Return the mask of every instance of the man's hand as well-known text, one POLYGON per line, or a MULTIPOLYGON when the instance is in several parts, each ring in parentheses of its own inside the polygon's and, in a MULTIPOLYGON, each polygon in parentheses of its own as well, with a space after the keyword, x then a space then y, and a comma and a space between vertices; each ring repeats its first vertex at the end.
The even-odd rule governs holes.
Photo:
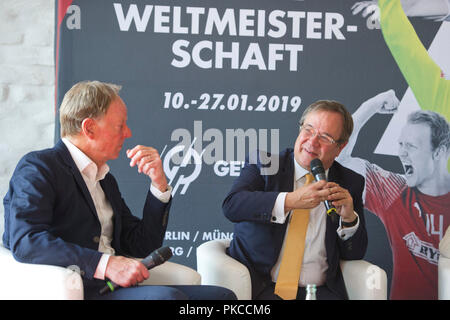
POLYGON ((321 202, 327 199, 327 197, 329 194, 328 190, 323 190, 327 182, 323 180, 306 185, 299 188, 292 192, 290 192, 286 195, 285 204, 285 212, 295 209, 310 209, 316 207, 321 202))
POLYGON ((105 277, 109 279, 115 283, 123 287, 128 287, 136 285, 149 277, 149 272, 147 268, 139 261, 121 256, 110 256, 105 272, 105 277))
POLYGON ((380 17, 380 11, 376 0, 371 0, 373 1, 361 1, 357 2, 351 7, 352 13, 353 15, 357 15, 361 12, 362 17, 365 18, 370 15, 372 16, 373 21, 379 21, 380 17))
POLYGON ((130 164, 131 168, 137 164, 139 173, 143 173, 149 176, 152 181, 152 184, 162 192, 167 191, 168 183, 165 175, 163 169, 162 161, 157 150, 151 147, 141 146, 143 145, 137 145, 132 149, 127 150, 127 157, 131 159, 130 164))
POLYGON ((334 182, 326 182, 325 179, 317 182, 305 185, 286 195, 285 204, 285 212, 295 209, 310 209, 314 208, 324 201, 327 200, 336 207, 337 212, 345 222, 352 222, 357 217, 354 213, 353 200, 349 192, 334 182))
POLYGON ((336 207, 337 212, 341 217, 344 222, 353 222, 357 217, 354 212, 353 199, 348 191, 337 184, 333 182, 328 182, 324 188, 329 192, 327 199, 330 203, 336 207))
POLYGON ((381 93, 370 99, 373 103, 377 109, 377 112, 381 114, 391 114, 395 113, 398 109, 400 102, 398 98, 397 98, 394 90, 391 89, 381 93))

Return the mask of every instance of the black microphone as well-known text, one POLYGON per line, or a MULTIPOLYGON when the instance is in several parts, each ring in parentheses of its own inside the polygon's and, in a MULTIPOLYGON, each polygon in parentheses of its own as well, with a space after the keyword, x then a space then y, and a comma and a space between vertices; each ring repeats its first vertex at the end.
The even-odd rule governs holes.
MULTIPOLYGON (((311 172, 313 175, 316 181, 324 180, 327 181, 324 168, 322 163, 320 159, 316 158, 310 162, 310 166, 311 172)), ((327 211, 326 212, 331 218, 334 224, 337 222, 338 215, 335 206, 334 206, 326 200, 324 202, 327 211)))
MULTIPOLYGON (((151 269, 163 263, 171 258, 173 254, 169 247, 162 247, 154 251, 140 262, 148 269, 151 269)), ((112 292, 117 289, 122 287, 111 280, 106 281, 106 286, 102 288, 99 292, 102 295, 108 292, 112 292)))

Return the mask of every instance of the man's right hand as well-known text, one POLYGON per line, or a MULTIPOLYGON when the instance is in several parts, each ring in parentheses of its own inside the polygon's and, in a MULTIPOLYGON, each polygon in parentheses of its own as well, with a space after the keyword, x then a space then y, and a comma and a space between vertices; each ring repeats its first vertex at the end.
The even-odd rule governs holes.
POLYGON ((329 189, 324 188, 327 183, 324 179, 321 181, 315 182, 301 187, 292 192, 287 193, 285 200, 285 212, 295 209, 311 209, 317 206, 321 202, 327 199, 327 198, 330 193, 329 189))
POLYGON ((105 277, 109 279, 115 283, 123 287, 128 287, 136 285, 149 277, 149 272, 147 268, 139 261, 134 259, 128 258, 121 256, 111 256, 108 261, 105 272, 105 277))

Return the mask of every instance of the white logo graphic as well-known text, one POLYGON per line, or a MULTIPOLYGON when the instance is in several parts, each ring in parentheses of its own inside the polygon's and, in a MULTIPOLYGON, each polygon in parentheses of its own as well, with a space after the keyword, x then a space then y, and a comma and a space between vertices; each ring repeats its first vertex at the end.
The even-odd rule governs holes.
MULTIPOLYGON (((225 129, 225 134, 217 128, 210 128, 203 132, 203 121, 194 121, 193 134, 185 128, 176 128, 171 135, 171 141, 179 143, 165 154, 163 162, 164 171, 169 179, 169 184, 173 186, 172 196, 181 187, 180 195, 184 195, 190 184, 199 177, 203 163, 207 165, 213 165, 214 172, 218 177, 233 176, 239 176, 241 168, 244 166, 245 156, 248 152, 248 160, 250 164, 261 164, 261 174, 272 175, 278 173, 279 163, 278 159, 279 147, 279 129, 260 129, 250 128, 246 130, 242 129, 225 129), (270 141, 270 153, 262 151, 257 154, 256 150, 269 150, 270 141)), ((161 153, 161 160, 167 147, 166 145, 161 153)))
MULTIPOLYGON (((421 109, 410 87, 408 88, 405 93, 398 107, 398 111, 394 114, 377 146, 375 150, 375 154, 398 155, 398 145, 391 141, 397 141, 402 129, 407 122, 407 118, 410 113, 421 109)), ((448 40, 450 36, 450 22, 446 22, 444 21, 435 36, 428 50, 429 55, 442 70, 447 80, 449 76, 447 74, 450 69, 450 43, 448 40)))
POLYGON ((381 288, 381 284, 382 274, 380 268, 376 266, 372 265, 367 268, 366 273, 368 275, 366 279, 366 287, 370 290, 380 290, 381 288))
POLYGON ((404 236, 403 238, 405 241, 408 249, 414 256, 419 257, 426 260, 430 263, 437 265, 439 257, 439 250, 435 248, 432 244, 428 243, 429 242, 422 241, 418 238, 414 232, 410 232, 410 233, 404 236))
POLYGON ((195 137, 192 143, 185 152, 185 145, 177 145, 168 151, 163 161, 164 171, 169 179, 169 185, 173 185, 175 179, 180 168, 185 168, 189 165, 193 165, 194 169, 190 175, 186 176, 184 174, 180 174, 173 188, 172 195, 174 196, 179 188, 177 187, 183 186, 179 194, 185 194, 189 186, 199 175, 201 171, 202 165, 202 154, 199 154, 193 147, 195 141, 195 137), (171 166, 171 163, 177 163, 172 160, 174 156, 180 157, 180 154, 184 155, 180 164, 171 166), (189 160, 193 159, 193 162, 189 160))
POLYGON ((80 275, 81 271, 79 267, 80 266, 74 265, 69 265, 66 270, 67 274, 65 280, 66 288, 70 290, 78 290, 82 289, 82 282, 79 277, 78 275, 80 275))

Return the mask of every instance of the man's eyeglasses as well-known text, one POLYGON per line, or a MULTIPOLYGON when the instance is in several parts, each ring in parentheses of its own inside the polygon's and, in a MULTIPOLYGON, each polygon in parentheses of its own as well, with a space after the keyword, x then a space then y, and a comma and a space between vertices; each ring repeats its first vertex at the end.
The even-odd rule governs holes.
POLYGON ((315 128, 310 125, 306 124, 307 125, 300 125, 300 131, 307 139, 313 138, 317 135, 319 140, 321 144, 326 145, 332 145, 340 142, 340 140, 335 140, 330 136, 326 134, 320 134, 315 128))

